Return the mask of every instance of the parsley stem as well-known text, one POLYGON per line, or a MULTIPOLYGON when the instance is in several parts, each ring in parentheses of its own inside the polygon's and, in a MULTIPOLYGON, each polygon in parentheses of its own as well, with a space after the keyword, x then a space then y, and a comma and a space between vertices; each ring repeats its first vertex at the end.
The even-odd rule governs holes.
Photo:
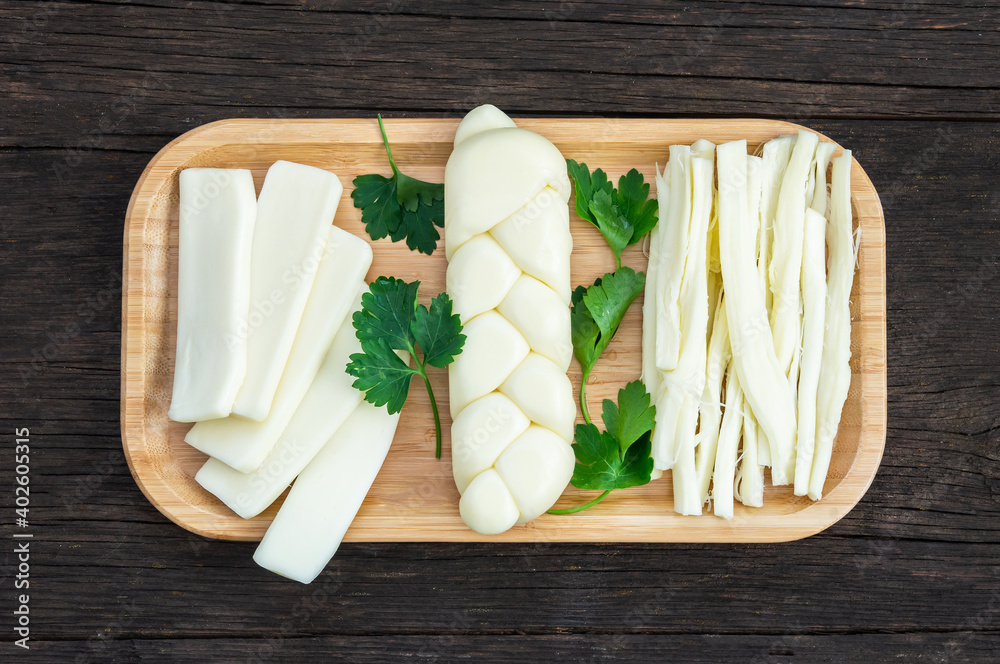
POLYGON ((387 137, 382 118, 380 114, 378 114, 378 121, 385 148, 394 174, 398 176, 399 172, 398 169, 394 161, 390 146, 387 137))
POLYGON ((589 371, 583 372, 581 383, 579 400, 581 408, 585 421, 588 425, 591 424, 591 418, 589 414, 586 397, 586 386, 589 375, 589 371))
POLYGON ((438 408, 433 390, 431 384, 427 375, 425 366, 418 364, 420 374, 425 384, 429 397, 435 424, 436 442, 436 459, 441 459, 442 443, 442 430, 438 408))
POLYGON ((585 504, 569 508, 561 509, 551 509, 546 513, 556 515, 567 515, 577 513, 587 509, 595 505, 608 496, 611 491, 611 489, 606 490, 593 500, 585 504))

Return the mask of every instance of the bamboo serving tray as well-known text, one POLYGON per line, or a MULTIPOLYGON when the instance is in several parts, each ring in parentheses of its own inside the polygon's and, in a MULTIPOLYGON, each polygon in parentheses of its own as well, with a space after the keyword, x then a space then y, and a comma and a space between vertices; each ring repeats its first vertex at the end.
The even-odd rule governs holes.
MULTIPOLYGON (((572 516, 545 516, 496 536, 482 536, 467 528, 460 517, 450 460, 447 371, 432 370, 433 388, 443 406, 444 451, 441 461, 434 458, 434 426, 425 389, 415 382, 386 462, 345 538, 349 541, 689 542, 788 541, 818 533, 845 515, 867 490, 880 463, 886 436, 886 351, 885 228, 880 201, 871 182, 856 160, 852 172, 852 200, 856 224, 861 226, 859 268, 852 293, 852 381, 821 502, 794 496, 791 487, 771 487, 767 476, 764 508, 748 508, 737 503, 731 522, 713 516, 685 517, 673 513, 670 477, 639 487, 616 491, 596 507, 572 516)), ((259 190, 268 166, 282 158, 337 172, 345 189, 334 223, 368 240, 349 194, 357 174, 390 172, 375 118, 339 120, 224 120, 197 128, 172 141, 153 158, 138 181, 125 216, 123 265, 121 426, 125 456, 138 485, 153 505, 181 527, 208 537, 237 540, 260 540, 284 497, 255 519, 242 520, 194 481, 194 475, 207 457, 182 441, 190 426, 166 418, 172 387, 177 306, 178 173, 188 167, 250 168, 259 190)), ((799 130, 797 125, 770 120, 524 119, 517 123, 550 139, 568 157, 605 170, 614 180, 634 166, 655 189, 654 164, 666 162, 669 146, 707 139, 717 143, 746 138, 751 151, 769 139, 799 130)), ((407 175, 441 183, 458 119, 386 120, 386 127, 396 161, 407 175)), ((641 298, 634 303, 609 348, 594 369, 587 391, 592 414, 600 412, 600 403, 640 374, 641 298)), ((422 302, 445 288, 444 248, 427 257, 385 240, 373 243, 375 256, 368 280, 382 274, 420 281, 422 302)), ((572 284, 588 284, 614 268, 614 258, 597 229, 576 217, 571 200, 572 284)), ((565 507, 591 500, 597 494, 569 487, 556 506, 565 507)), ((647 262, 639 245, 628 248, 623 263, 643 271, 647 262)), ((575 359, 569 373, 578 392, 581 371, 575 359)))

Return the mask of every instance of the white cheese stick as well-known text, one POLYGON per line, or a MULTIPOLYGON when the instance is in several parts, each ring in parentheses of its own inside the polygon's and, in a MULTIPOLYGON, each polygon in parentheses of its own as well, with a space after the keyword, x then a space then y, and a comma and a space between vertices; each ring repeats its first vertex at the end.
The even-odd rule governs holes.
MULTIPOLYGON (((763 468, 758 459, 759 448, 758 435, 758 427, 749 402, 744 399, 741 409, 743 410, 743 430, 742 453, 734 487, 734 496, 745 505, 759 507, 763 505, 763 468)), ((765 297, 765 309, 767 292, 766 261, 761 258, 766 251, 767 235, 762 213, 765 181, 768 177, 766 165, 763 158, 751 156, 748 160, 748 183, 750 218, 757 243, 756 253, 758 282, 761 294, 765 297)))
POLYGON ((758 254, 758 268, 761 273, 761 280, 765 290, 765 302, 769 317, 772 311, 773 295, 770 286, 769 269, 773 238, 773 228, 781 185, 796 137, 792 136, 782 136, 766 143, 762 149, 763 169, 762 191, 760 206, 760 228, 758 254))
MULTIPOLYGON (((252 518, 268 507, 292 482, 356 408, 362 399, 362 393, 352 386, 354 379, 345 370, 351 354, 361 352, 361 347, 349 316, 341 326, 318 373, 279 439, 258 469, 250 473, 240 473, 216 458, 210 458, 197 473, 196 480, 243 518, 252 518)), ((360 310, 360 294, 366 290, 362 284, 353 310, 360 310)))
POLYGON ((706 383, 699 412, 699 424, 698 445, 696 449, 696 470, 698 478, 700 499, 703 506, 709 500, 710 494, 710 486, 715 466, 722 415, 722 385, 731 356, 725 298, 724 294, 719 297, 717 305, 707 354, 706 383))
POLYGON ((745 398, 742 405, 743 415, 743 433, 742 454, 734 485, 734 495, 742 504, 752 507, 763 507, 764 480, 763 469, 758 460, 759 444, 757 439, 758 433, 758 426, 749 403, 745 398))
POLYGON ((807 495, 813 461, 816 429, 817 397, 823 347, 827 293, 825 268, 826 248, 826 218, 813 208, 806 210, 802 272, 803 321, 803 339, 798 389, 798 426, 794 483, 795 495, 807 495))
MULTIPOLYGON (((660 372, 656 365, 656 346, 658 302, 656 296, 656 285, 660 268, 659 261, 654 258, 659 242, 660 225, 658 222, 649 235, 649 258, 646 271, 642 310, 641 365, 640 379, 643 383, 653 402, 657 400, 661 387, 660 372)), ((658 187, 661 180, 657 179, 658 187)))
POLYGON ((351 523, 357 514, 388 453, 400 414, 389 415, 384 407, 377 407, 362 401, 353 413, 300 474, 254 554, 255 563, 269 570, 302 583, 309 583, 316 578, 337 551, 351 523))
MULTIPOLYGON (((679 355, 673 369, 660 372, 661 393, 656 403, 656 426, 653 433, 652 451, 655 467, 662 470, 672 469, 675 512, 688 515, 700 515, 702 502, 696 467, 695 449, 699 407, 705 389, 709 314, 708 273, 708 241, 713 199, 714 145, 706 141, 699 141, 688 149, 691 156, 687 161, 687 181, 682 189, 690 192, 689 219, 683 224, 686 228, 683 240, 689 254, 683 266, 678 300, 681 329, 679 355)), ((662 304, 661 293, 656 293, 658 304, 662 304)), ((671 146, 672 154, 677 146, 671 146)))
POLYGON ((760 290, 756 262, 756 238, 750 218, 748 183, 748 160, 745 140, 726 143, 717 149, 720 254, 733 363, 742 388, 771 446, 772 483, 779 486, 791 482, 794 474, 795 404, 784 369, 779 363, 767 317, 763 294, 760 290))
POLYGON ((325 170, 279 160, 268 170, 257 204, 257 215, 253 240, 250 277, 250 310, 244 327, 247 344, 247 373, 233 408, 234 413, 259 422, 267 417, 290 352, 330 234, 331 226, 342 192, 342 185, 336 175, 325 170))
POLYGON ((247 371, 247 342, 239 329, 249 313, 251 248, 257 205, 252 173, 248 170, 191 168, 180 173, 180 204, 177 343, 172 395, 168 416, 175 421, 188 422, 226 417, 231 411, 247 371))
MULTIPOLYGON (((773 229, 781 183, 790 158, 792 149, 796 141, 796 136, 782 136, 766 143, 762 149, 763 169, 763 176, 760 206, 760 227, 758 237, 758 272, 765 300, 765 309, 770 318, 773 307, 773 294, 771 289, 769 269, 772 251, 773 229)), ((765 432, 758 425, 757 430, 758 452, 758 463, 762 466, 771 466, 770 446, 765 432)))
POLYGON ((313 380, 337 333, 347 317, 372 260, 371 248, 366 242, 347 232, 335 227, 330 236, 330 250, 323 255, 317 278, 268 417, 259 422, 233 416, 196 424, 188 433, 185 442, 239 471, 248 473, 257 469, 277 442, 313 380))
POLYGON ((675 369, 679 360, 681 341, 680 293, 689 242, 692 198, 691 159, 691 147, 678 145, 671 146, 669 160, 662 173, 657 173, 656 179, 660 213, 660 220, 652 232, 649 263, 655 263, 656 280, 651 293, 656 299, 656 313, 654 353, 656 367, 661 370, 675 369))
POLYGON ((744 400, 737 368, 732 362, 727 373, 727 383, 725 393, 725 410, 723 415, 714 470, 713 493, 713 510, 715 515, 727 519, 732 519, 734 514, 734 501, 735 475, 738 449, 743 423, 743 414, 741 410, 744 400))
POLYGON ((827 186, 827 171, 829 167, 832 155, 836 148, 835 143, 820 143, 817 147, 815 157, 815 186, 810 208, 826 218, 829 205, 829 194, 827 186))
POLYGON ((827 229, 827 240, 829 248, 828 293, 825 315, 825 328, 823 354, 818 390, 816 443, 808 494, 811 499, 818 500, 822 494, 832 455, 833 445, 851 382, 851 338, 850 298, 856 259, 856 249, 853 237, 853 220, 851 202, 851 179, 852 156, 850 151, 845 150, 842 156, 833 160, 831 197, 830 202, 830 222, 827 229))
POLYGON ((807 187, 813 167, 813 161, 818 141, 816 134, 804 130, 800 131, 784 174, 778 199, 773 228, 773 251, 770 268, 770 286, 774 295, 770 317, 775 353, 782 371, 788 376, 793 362, 793 355, 798 351, 801 326, 800 280, 805 212, 812 199, 806 199, 807 187))
POLYGON ((574 457, 571 446, 576 409, 570 380, 565 373, 571 359, 569 258, 572 248, 567 201, 571 190, 564 158, 546 138, 518 128, 497 108, 483 105, 469 113, 460 125, 445 175, 445 234, 448 260, 447 289, 463 322, 467 339, 462 353, 449 368, 449 393, 452 418, 452 469, 461 496, 459 511, 467 526, 483 534, 496 534, 541 515, 558 499, 573 473, 574 457))

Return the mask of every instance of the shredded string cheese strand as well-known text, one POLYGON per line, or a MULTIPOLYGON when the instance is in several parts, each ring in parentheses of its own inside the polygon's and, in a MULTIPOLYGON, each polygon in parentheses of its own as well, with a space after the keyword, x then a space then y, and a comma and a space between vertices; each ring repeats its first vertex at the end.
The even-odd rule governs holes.
POLYGON ((771 446, 772 468, 772 482, 776 485, 789 484, 794 474, 795 403, 784 372, 777 359, 756 269, 755 239, 749 219, 748 190, 748 160, 745 141, 736 141, 720 146, 717 151, 719 190, 719 224, 720 252, 729 332, 733 353, 733 359, 740 382, 760 426, 766 433, 771 446))
POLYGON ((806 192, 818 140, 815 134, 804 130, 800 132, 782 180, 773 229, 773 254, 771 258, 770 276, 773 301, 770 320, 776 354, 782 371, 788 376, 798 344, 801 320, 800 301, 800 277, 802 254, 804 217, 807 206, 806 192))
MULTIPOLYGON (((769 320, 773 307, 773 296, 770 284, 769 267, 773 241, 773 228, 781 182, 788 164, 796 136, 782 136, 764 144, 762 148, 763 169, 762 188, 760 206, 760 227, 758 239, 758 272, 765 300, 765 306, 769 320)), ((762 466, 771 466, 770 445, 765 432, 758 426, 757 434, 758 450, 758 463, 762 466)))
POLYGON ((743 410, 743 439, 742 452, 734 486, 734 496, 745 505, 753 507, 762 507, 764 486, 763 467, 758 464, 758 442, 757 438, 758 426, 748 402, 744 399, 743 410))
POLYGON ((743 416, 740 410, 743 400, 743 395, 735 362, 731 362, 727 374, 726 394, 725 399, 726 406, 722 421, 714 472, 713 510, 716 516, 728 519, 733 518, 734 502, 735 471, 739 441, 743 423, 743 416))
POLYGON ((655 343, 655 365, 661 370, 674 370, 679 360, 681 341, 680 292, 686 260, 688 256, 687 243, 690 236, 691 200, 692 192, 690 177, 691 147, 685 146, 671 146, 669 159, 663 173, 657 175, 657 190, 660 214, 659 226, 664 226, 658 235, 659 243, 656 247, 651 247, 651 262, 655 259, 657 263, 655 295, 657 300, 657 315, 655 343))
POLYGON ((815 445, 817 393, 823 349, 824 324, 827 293, 824 268, 826 220, 815 208, 806 212, 802 269, 803 322, 803 344, 798 387, 798 426, 794 490, 796 495, 807 495, 815 445))
POLYGON ((665 425, 654 430, 653 443, 654 464, 662 468, 669 464, 673 470, 674 502, 675 510, 683 514, 700 514, 702 505, 695 465, 695 439, 699 406, 706 382, 705 374, 707 357, 708 294, 707 241, 713 199, 714 159, 714 145, 706 141, 698 141, 691 149, 693 157, 690 161, 691 215, 687 243, 690 254, 685 263, 680 292, 680 316, 682 325, 681 348, 676 370, 662 372, 663 392, 657 406, 657 420, 665 425))
POLYGON ((824 345, 818 390, 816 443, 808 494, 811 499, 818 500, 822 494, 832 455, 833 445, 851 381, 850 350, 851 323, 849 300, 854 277, 855 253, 852 230, 851 187, 850 183, 852 160, 851 151, 845 150, 843 156, 833 160, 830 220, 827 230, 829 257, 824 345))
POLYGON ((696 469, 702 503, 707 502, 712 475, 714 471, 722 413, 720 400, 723 378, 731 356, 724 294, 719 296, 718 303, 714 317, 711 340, 709 344, 706 371, 706 385, 699 410, 700 422, 699 440, 696 452, 696 469))

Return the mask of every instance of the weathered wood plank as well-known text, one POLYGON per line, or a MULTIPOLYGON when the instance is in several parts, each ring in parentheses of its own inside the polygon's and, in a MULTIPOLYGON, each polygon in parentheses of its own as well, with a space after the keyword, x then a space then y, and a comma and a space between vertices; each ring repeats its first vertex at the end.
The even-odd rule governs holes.
POLYGON ((247 661, 291 661, 307 663, 349 662, 353 664, 380 663, 388 661, 445 661, 468 660, 512 664, 545 661, 601 662, 610 661, 680 661, 692 664, 716 664, 720 662, 751 662, 755 664, 773 664, 804 660, 814 664, 861 664, 920 661, 952 663, 993 662, 1000 646, 1000 636, 993 632, 964 631, 943 633, 817 635, 786 634, 739 636, 708 634, 692 637, 685 635, 641 635, 577 634, 497 636, 449 635, 434 634, 384 637, 327 636, 263 639, 190 639, 126 640, 96 638, 86 641, 34 642, 35 655, 49 657, 53 661, 97 661, 110 664, 133 662, 168 662, 172 664, 247 661))
POLYGON ((98 144, 134 150, 154 126, 172 121, 171 135, 210 119, 277 115, 348 116, 372 110, 458 114, 487 98, 518 114, 637 114, 803 118, 856 117, 998 117, 998 10, 971 5, 945 8, 926 2, 916 11, 902 3, 881 8, 747 5, 704 1, 669 13, 651 2, 624 12, 594 3, 549 3, 524 13, 525 7, 499 10, 473 5, 454 15, 443 7, 410 11, 389 1, 362 5, 295 3, 283 7, 205 2, 123 4, 0 2, 0 17, 10 28, 0 46, 0 84, 8 92, 0 144, 68 147, 98 144))
POLYGON ((690 634, 837 633, 996 630, 1000 627, 1000 571, 995 545, 929 543, 904 540, 824 537, 787 545, 634 545, 485 545, 421 544, 345 545, 329 568, 310 586, 301 586, 257 568, 251 560, 253 544, 208 541, 164 525, 130 522, 126 528, 106 520, 101 504, 81 507, 78 523, 39 523, 32 546, 37 555, 32 570, 33 623, 39 635, 58 634, 63 638, 83 638, 103 631, 115 616, 128 615, 121 638, 272 636, 284 628, 288 636, 372 634, 480 634, 621 632, 690 634), (312 608, 308 621, 293 619, 303 604, 312 608))

